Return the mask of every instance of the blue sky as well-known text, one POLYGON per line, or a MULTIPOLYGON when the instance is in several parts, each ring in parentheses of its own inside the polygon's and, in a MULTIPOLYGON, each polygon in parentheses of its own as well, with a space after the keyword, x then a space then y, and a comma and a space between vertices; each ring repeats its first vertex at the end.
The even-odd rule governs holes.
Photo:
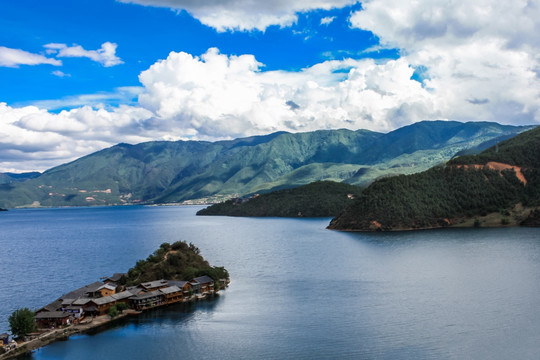
POLYGON ((118 44, 116 54, 124 63, 108 68, 84 58, 62 58, 62 66, 39 66, 14 69, 0 66, 0 76, 7 85, 0 88, 0 99, 8 104, 18 106, 31 104, 39 100, 47 100, 99 92, 112 92, 116 87, 139 86, 138 75, 158 60, 166 58, 171 51, 181 51, 198 55, 205 53, 208 48, 217 47, 223 53, 233 55, 252 54, 265 65, 263 70, 281 70, 296 71, 332 58, 354 57, 397 58, 397 50, 392 49, 365 54, 359 54, 364 50, 378 44, 378 39, 369 31, 350 28, 347 20, 351 12, 362 7, 359 3, 339 9, 325 10, 313 10, 299 15, 296 23, 283 29, 278 25, 271 26, 263 31, 236 31, 218 32, 213 28, 203 25, 185 11, 174 11, 168 8, 141 6, 117 2, 113 0, 87 1, 56 0, 45 2, 30 0, 18 0, 4 4, 0 17, 0 27, 10 30, 0 33, 0 44, 5 47, 22 49, 32 53, 44 53, 44 45, 51 43, 76 44, 88 50, 100 48, 101 44, 107 41, 118 44), (322 18, 334 18, 330 24, 321 24, 322 18), (66 76, 55 76, 53 71, 62 71, 66 76))
POLYGON ((412 3, 395 0, 312 0, 255 2, 250 0, 195 1, 191 0, 53 0, 49 1, 19 0, 2 2, 0 13, 0 171, 18 171, 43 170, 120 142, 192 139, 217 140, 285 130, 291 132, 341 128, 387 131, 421 120, 447 119, 463 121, 494 121, 510 124, 538 124, 540 120, 540 41, 536 35, 540 30, 540 0, 495 2, 482 0, 471 3, 463 1, 421 0, 412 3))

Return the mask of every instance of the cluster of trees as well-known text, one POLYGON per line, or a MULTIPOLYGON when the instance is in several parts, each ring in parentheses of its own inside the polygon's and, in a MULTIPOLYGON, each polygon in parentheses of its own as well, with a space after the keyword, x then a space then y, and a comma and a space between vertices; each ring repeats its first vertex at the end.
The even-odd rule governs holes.
POLYGON ((133 268, 129 269, 128 273, 121 281, 121 283, 129 286, 158 279, 181 280, 190 280, 195 277, 207 275, 216 280, 229 277, 228 271, 222 267, 213 267, 200 255, 200 251, 194 244, 179 241, 172 244, 164 243, 152 254, 145 260, 139 260, 133 268))
POLYGON ((352 203, 352 199, 347 196, 350 194, 358 195, 362 190, 360 187, 344 183, 339 183, 331 181, 318 181, 310 184, 291 189, 280 190, 258 196, 243 202, 236 199, 213 205, 205 209, 200 210, 196 215, 221 215, 255 217, 264 217, 268 216, 277 217, 330 217, 339 214, 344 208, 352 203))

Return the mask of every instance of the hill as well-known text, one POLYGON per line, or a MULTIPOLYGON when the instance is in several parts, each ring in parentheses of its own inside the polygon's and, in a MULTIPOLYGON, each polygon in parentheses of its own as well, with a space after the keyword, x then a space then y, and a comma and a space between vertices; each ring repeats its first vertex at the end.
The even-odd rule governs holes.
POLYGON ((363 130, 325 130, 293 134, 284 132, 227 141, 209 142, 199 141, 151 142, 134 145, 120 144, 89 155, 72 162, 48 170, 36 178, 20 182, 12 182, 0 185, 0 207, 9 208, 28 206, 73 206, 176 203, 194 199, 205 203, 254 193, 294 187, 320 180, 330 180, 364 186, 383 176, 416 173, 450 159, 459 151, 481 146, 494 139, 513 136, 531 127, 516 127, 484 122, 424 121, 385 134, 363 130))
POLYGON ((189 280, 199 276, 207 275, 216 281, 223 278, 229 279, 229 274, 227 270, 222 267, 212 267, 200 254, 200 250, 195 246, 182 241, 179 241, 172 244, 164 243, 151 255, 145 260, 139 260, 134 267, 130 269, 121 281, 122 285, 126 285, 130 286, 159 279, 178 280, 189 280))
POLYGON ((360 194, 362 189, 357 186, 329 181, 320 181, 291 189, 278 190, 270 193, 255 196, 248 198, 237 198, 213 205, 199 211, 196 215, 220 215, 254 217, 331 217, 338 214, 353 201, 352 199, 360 194))
POLYGON ((407 176, 403 175, 379 180, 370 185, 351 206, 331 221, 329 229, 360 231, 381 230, 400 230, 421 229, 450 226, 493 226, 526 224, 534 225, 539 213, 535 210, 540 204, 540 127, 521 134, 488 149, 477 155, 469 155, 453 159, 445 165, 435 167, 425 172, 407 176))

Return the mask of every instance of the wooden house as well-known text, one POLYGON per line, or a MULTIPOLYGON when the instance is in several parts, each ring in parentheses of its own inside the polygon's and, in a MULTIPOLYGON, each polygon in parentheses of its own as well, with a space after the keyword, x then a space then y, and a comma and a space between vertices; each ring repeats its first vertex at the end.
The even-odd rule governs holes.
POLYGON ((41 312, 36 314, 35 318, 38 328, 44 328, 59 327, 70 324, 74 321, 73 315, 67 312, 61 311, 52 311, 48 312, 41 312))
POLYGON ((74 317, 75 321, 76 321, 82 317, 84 313, 84 308, 81 306, 75 306, 72 305, 62 308, 63 311, 69 313, 74 317))
POLYGON ((163 294, 165 298, 165 302, 168 304, 171 304, 179 302, 183 300, 184 298, 183 294, 182 289, 177 286, 169 286, 169 287, 158 290, 163 294))
POLYGON ((167 304, 164 294, 159 290, 155 290, 150 292, 146 292, 136 295, 134 295, 129 298, 133 306, 136 310, 141 311, 160 306, 167 304))
POLYGON ((214 280, 210 277, 206 275, 205 276, 194 278, 191 283, 194 287, 195 293, 204 295, 209 294, 213 294, 214 292, 214 280))
POLYGON ((128 291, 124 291, 119 293, 104 297, 90 299, 86 304, 86 306, 91 307, 95 307, 97 315, 102 315, 107 314, 110 308, 115 305, 122 302, 129 305, 130 299, 134 294, 128 291))
POLYGON ((157 290, 168 287, 169 285, 167 280, 165 280, 161 279, 161 280, 152 281, 152 282, 141 283, 140 285, 143 289, 145 291, 149 292, 157 290))
POLYGON ((98 288, 95 292, 94 295, 97 297, 104 297, 112 295, 116 293, 117 285, 112 283, 106 283, 98 288))
POLYGON ((168 282, 169 286, 175 286, 179 287, 182 291, 183 297, 184 299, 188 299, 193 293, 193 288, 190 282, 186 281, 169 280, 168 282))
POLYGON ((118 284, 122 277, 126 276, 128 274, 124 273, 114 273, 113 276, 105 278, 102 278, 104 283, 118 285, 118 284))

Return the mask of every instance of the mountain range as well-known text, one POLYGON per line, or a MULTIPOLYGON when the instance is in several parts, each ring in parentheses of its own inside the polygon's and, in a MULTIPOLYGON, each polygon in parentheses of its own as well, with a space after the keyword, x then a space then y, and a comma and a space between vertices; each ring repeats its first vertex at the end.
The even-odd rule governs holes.
POLYGON ((132 145, 122 143, 48 170, 34 178, 14 179, 0 182, 0 207, 8 208, 38 206, 70 206, 179 203, 188 201, 209 203, 243 195, 294 187, 320 180, 330 180, 364 186, 379 178, 391 175, 417 173, 452 158, 456 153, 466 151, 476 153, 493 144, 512 137, 533 127, 503 125, 487 122, 423 121, 386 133, 363 130, 324 130, 302 133, 279 132, 271 134, 217 142, 195 141, 158 141, 132 145))

